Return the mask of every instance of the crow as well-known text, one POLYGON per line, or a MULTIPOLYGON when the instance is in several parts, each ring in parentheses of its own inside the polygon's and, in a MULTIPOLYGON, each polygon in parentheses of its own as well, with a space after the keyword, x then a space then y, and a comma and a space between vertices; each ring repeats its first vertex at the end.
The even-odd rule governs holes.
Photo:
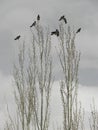
POLYGON ((59 36, 59 30, 57 28, 56 31, 51 32, 51 35, 54 35, 59 36))
POLYGON ((67 24, 67 20, 64 15, 60 17, 59 21, 64 20, 65 24, 67 24))
POLYGON ((19 35, 13 40, 19 40, 21 36, 19 35))
POLYGON ((37 19, 39 22, 40 18, 40 15, 38 14, 37 19))
POLYGON ((36 21, 34 21, 32 25, 29 27, 32 27, 36 25, 36 21))
POLYGON ((81 28, 80 28, 75 32, 78 33, 81 31, 81 28))
POLYGON ((59 31, 60 30, 56 29, 56 35, 59 36, 59 31))

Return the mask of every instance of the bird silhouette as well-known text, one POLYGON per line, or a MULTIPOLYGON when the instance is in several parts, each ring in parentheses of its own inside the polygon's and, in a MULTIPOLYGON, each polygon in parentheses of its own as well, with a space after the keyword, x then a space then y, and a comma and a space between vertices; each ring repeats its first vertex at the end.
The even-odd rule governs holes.
POLYGON ((78 33, 81 31, 81 28, 80 28, 75 32, 78 33))
POLYGON ((21 36, 19 35, 13 40, 19 40, 21 36))
POLYGON ((32 27, 36 25, 36 21, 34 21, 32 25, 29 27, 32 27))
POLYGON ((37 19, 39 22, 40 18, 40 15, 38 14, 37 19))
POLYGON ((64 15, 60 17, 59 21, 64 20, 65 24, 67 24, 67 20, 64 15))
POLYGON ((54 35, 59 36, 59 30, 57 28, 56 31, 51 32, 51 35, 54 35))

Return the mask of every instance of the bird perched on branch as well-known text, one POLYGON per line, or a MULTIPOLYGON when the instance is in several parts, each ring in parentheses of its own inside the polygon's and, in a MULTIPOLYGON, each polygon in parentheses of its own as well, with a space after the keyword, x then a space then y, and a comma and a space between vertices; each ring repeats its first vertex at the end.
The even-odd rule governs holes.
POLYGON ((67 24, 67 20, 64 15, 60 17, 59 21, 64 20, 65 24, 67 24))
POLYGON ((80 28, 75 32, 78 33, 81 31, 81 28, 80 28))
POLYGON ((19 40, 21 36, 19 35, 13 40, 19 40))
POLYGON ((37 19, 39 22, 40 18, 40 15, 38 14, 37 19))
POLYGON ((59 36, 59 30, 57 28, 56 31, 51 32, 51 35, 54 35, 59 36))
POLYGON ((36 21, 34 21, 32 25, 29 27, 32 27, 36 25, 36 21))

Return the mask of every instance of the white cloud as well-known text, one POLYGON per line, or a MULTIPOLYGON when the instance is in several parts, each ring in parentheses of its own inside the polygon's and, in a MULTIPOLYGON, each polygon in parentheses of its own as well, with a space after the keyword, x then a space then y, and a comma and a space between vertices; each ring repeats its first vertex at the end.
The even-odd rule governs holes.
POLYGON ((97 111, 98 109, 98 86, 87 86, 79 85, 79 95, 78 93, 79 98, 82 103, 83 106, 88 113, 90 110, 90 106, 93 102, 93 98, 94 99, 96 107, 97 107, 97 111))
POLYGON ((12 84, 12 76, 8 75, 10 76, 7 76, 3 75, 0 71, 0 129, 2 129, 4 125, 7 118, 7 104, 9 107, 12 106, 13 102, 13 96, 12 91, 13 93, 12 84))
MULTIPOLYGON (((14 111, 14 107, 13 92, 12 79, 13 79, 11 75, 7 76, 3 75, 0 71, 0 84, 1 88, 0 95, 0 119, 2 119, 2 122, 0 122, 1 126, 0 124, 1 127, 2 128, 5 122, 7 115, 7 103, 9 107, 9 110, 12 114, 14 111)), ((52 90, 51 99, 51 125, 50 127, 56 126, 56 122, 58 125, 58 126, 62 126, 63 119, 62 116, 62 105, 60 93, 60 88, 58 80, 57 82, 54 82, 52 90)), ((86 116, 88 116, 90 111, 90 104, 92 104, 92 100, 93 98, 95 99, 95 103, 98 110, 98 105, 97 101, 98 97, 98 87, 96 86, 87 86, 79 85, 79 91, 78 96, 80 101, 81 101, 83 109, 84 107, 85 109, 86 116)), ((87 117, 86 118, 87 120, 87 117)))
MULTIPOLYGON (((90 115, 90 106, 93 102, 93 98, 94 99, 97 110, 98 110, 98 87, 96 86, 89 86, 79 85, 78 97, 78 101, 80 101, 82 106, 83 109, 84 107, 85 113, 85 127, 87 128, 89 127, 88 120, 88 119, 90 115)), ((60 93, 60 89, 59 82, 54 82, 52 94, 51 97, 52 95, 51 105, 52 103, 51 110, 51 116, 52 114, 51 123, 52 121, 55 125, 56 127, 57 123, 59 127, 62 126, 63 119, 62 116, 63 116, 62 114, 63 110, 62 105, 60 93)))

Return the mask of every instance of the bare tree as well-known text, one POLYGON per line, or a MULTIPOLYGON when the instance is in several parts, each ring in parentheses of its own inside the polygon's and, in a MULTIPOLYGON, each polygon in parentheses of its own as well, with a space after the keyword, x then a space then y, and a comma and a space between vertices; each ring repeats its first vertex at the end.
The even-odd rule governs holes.
POLYGON ((73 31, 69 25, 68 28, 65 24, 61 23, 59 26, 59 35, 60 33, 58 40, 59 38, 59 45, 58 50, 59 58, 62 70, 63 78, 64 76, 63 81, 62 79, 60 83, 61 89, 61 96, 63 107, 64 123, 63 121, 64 129, 65 130, 78 130, 80 126, 79 126, 81 114, 81 105, 79 108, 78 97, 77 99, 78 87, 78 73, 80 57, 80 51, 79 53, 76 49, 75 40, 76 35, 75 31, 73 31))
POLYGON ((51 47, 51 36, 48 28, 44 30, 39 21, 38 21, 33 29, 30 29, 32 36, 32 41, 28 52, 26 49, 25 43, 23 43, 22 47, 20 47, 18 58, 18 64, 14 65, 14 73, 13 73, 15 85, 15 89, 14 93, 16 105, 17 106, 16 111, 17 115, 15 120, 13 122, 11 121, 14 119, 10 118, 10 123, 7 122, 6 125, 5 129, 7 130, 11 129, 12 130, 29 130, 33 129, 38 130, 48 130, 49 125, 50 109, 49 107, 50 103, 50 99, 51 89, 53 81, 52 74, 52 66, 51 47))
POLYGON ((52 76, 52 65, 51 48, 51 38, 50 34, 49 29, 45 29, 47 30, 44 34, 44 31, 42 27, 39 23, 39 21, 35 29, 35 30, 37 34, 36 36, 33 32, 33 39, 35 39, 35 44, 33 44, 34 50, 35 48, 37 59, 36 57, 37 61, 36 66, 37 80, 36 78, 37 82, 37 92, 38 94, 37 99, 35 94, 36 101, 38 104, 34 110, 36 117, 35 115, 35 119, 36 125, 38 130, 48 130, 49 124, 49 114, 50 116, 49 107, 50 97, 51 89, 53 81, 52 76), (34 46, 36 43, 36 49, 34 46))
POLYGON ((91 106, 91 113, 89 118, 89 122, 90 130, 98 130, 98 110, 97 110, 93 99, 93 104, 91 106))

